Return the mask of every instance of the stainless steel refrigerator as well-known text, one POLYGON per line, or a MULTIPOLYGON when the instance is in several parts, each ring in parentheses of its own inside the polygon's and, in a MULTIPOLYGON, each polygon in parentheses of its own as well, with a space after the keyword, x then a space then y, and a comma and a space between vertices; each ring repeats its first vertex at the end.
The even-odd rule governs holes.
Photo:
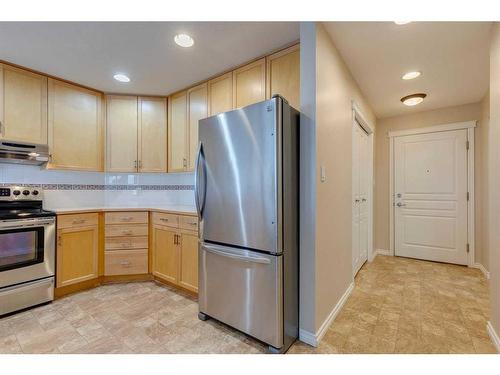
POLYGON ((268 344, 271 352, 285 352, 298 336, 299 198, 298 191, 299 161, 299 112, 294 109, 279 95, 271 99, 204 119, 199 122, 199 135, 200 143, 195 168, 195 197, 200 223, 199 268, 199 318, 204 320, 210 317, 229 325, 268 344))

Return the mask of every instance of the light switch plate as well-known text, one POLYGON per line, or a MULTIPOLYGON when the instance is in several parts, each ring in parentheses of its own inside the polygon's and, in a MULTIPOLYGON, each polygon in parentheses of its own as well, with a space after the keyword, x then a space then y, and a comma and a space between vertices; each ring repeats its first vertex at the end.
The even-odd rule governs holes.
POLYGON ((320 166, 320 180, 321 182, 325 182, 326 180, 326 168, 324 166, 320 166))

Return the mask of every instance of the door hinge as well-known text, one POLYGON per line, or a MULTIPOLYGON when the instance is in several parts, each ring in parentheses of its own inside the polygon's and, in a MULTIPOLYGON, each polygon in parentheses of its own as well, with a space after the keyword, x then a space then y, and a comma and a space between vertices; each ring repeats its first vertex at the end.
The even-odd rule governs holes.
POLYGON ((468 191, 467 194, 467 201, 469 201, 470 195, 468 191))
POLYGON ((466 141, 466 150, 469 150, 470 144, 470 142, 468 141, 466 141))
POLYGON ((466 246, 467 253, 471 252, 470 251, 470 246, 468 242, 466 246))

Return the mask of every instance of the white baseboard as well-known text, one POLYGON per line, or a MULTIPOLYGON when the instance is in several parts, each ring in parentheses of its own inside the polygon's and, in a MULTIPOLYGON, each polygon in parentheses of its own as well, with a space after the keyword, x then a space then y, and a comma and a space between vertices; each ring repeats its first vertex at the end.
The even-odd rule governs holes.
POLYGON ((487 330, 494 345, 498 353, 500 353, 500 338, 493 327, 491 323, 491 322, 488 321, 487 326, 487 330))
POLYGON ((482 264, 478 263, 475 263, 469 267, 474 268, 476 268, 482 271, 482 272, 487 279, 490 279, 490 274, 488 270, 486 270, 486 269, 482 264))
POLYGON ((354 288, 354 282, 351 283, 346 290, 333 309, 315 334, 305 330, 299 328, 299 339, 303 342, 315 347, 317 347, 322 338, 341 310, 343 306, 352 292, 354 288))
POLYGON ((376 249, 373 254, 372 258, 372 262, 376 257, 377 255, 381 255, 390 256, 392 255, 390 250, 382 249, 376 249))

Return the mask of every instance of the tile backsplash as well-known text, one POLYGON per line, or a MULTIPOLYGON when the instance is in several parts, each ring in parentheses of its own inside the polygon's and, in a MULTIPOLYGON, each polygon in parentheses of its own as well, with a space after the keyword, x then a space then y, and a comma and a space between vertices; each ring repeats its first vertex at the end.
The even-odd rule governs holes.
POLYGON ((5 164, 0 164, 0 184, 38 185, 45 190, 45 207, 50 208, 63 208, 109 206, 144 206, 181 205, 190 206, 194 205, 194 178, 193 173, 178 173, 174 174, 158 173, 143 173, 139 174, 129 173, 114 173, 92 172, 60 171, 49 170, 36 166, 5 164))

